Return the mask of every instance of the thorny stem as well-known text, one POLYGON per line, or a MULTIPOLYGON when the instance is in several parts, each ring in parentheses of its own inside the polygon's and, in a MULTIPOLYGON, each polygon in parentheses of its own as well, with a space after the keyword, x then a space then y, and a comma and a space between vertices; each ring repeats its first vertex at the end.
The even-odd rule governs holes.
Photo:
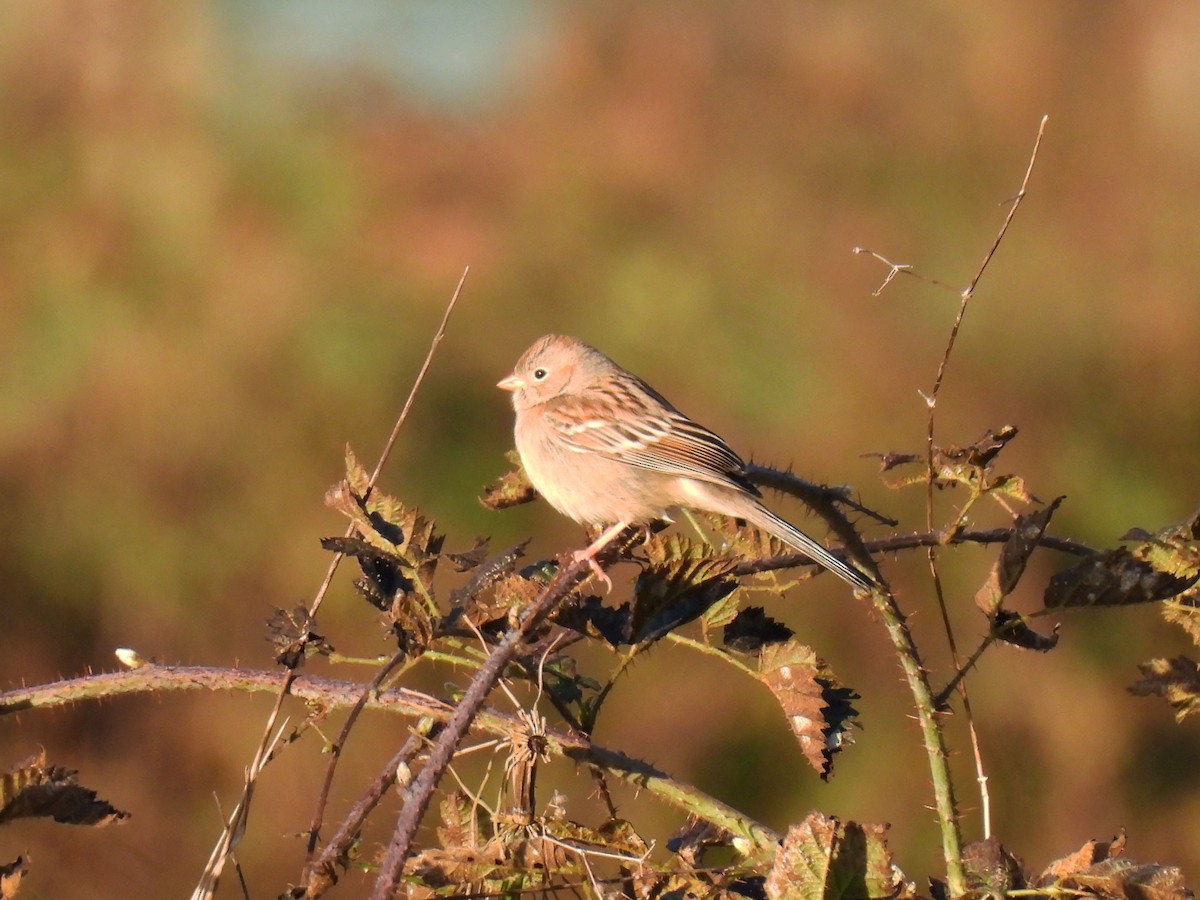
POLYGON ((325 810, 333 780, 342 751, 350 732, 368 701, 380 687, 391 672, 405 661, 404 651, 398 651, 391 659, 380 668, 373 679, 363 690, 359 700, 351 710, 344 723, 336 742, 332 746, 324 780, 323 779, 309 832, 305 861, 306 869, 312 862, 312 856, 316 849, 325 810))
POLYGON ((338 869, 346 867, 349 849, 359 833, 366 819, 396 782, 401 768, 407 764, 425 744, 425 737, 418 733, 411 736, 385 765, 364 794, 348 813, 340 826, 317 858, 306 865, 303 883, 306 898, 318 898, 338 881, 338 869))
MULTIPOLYGON (((266 762, 267 754, 283 703, 291 688, 296 676, 296 669, 288 669, 250 765, 240 798, 225 825, 196 888, 193 893, 194 900, 206 900, 214 894, 223 867, 245 828, 248 820, 250 803, 257 774, 266 762)), ((369 496, 387 460, 403 426, 437 348, 444 336, 449 318, 459 298, 470 267, 466 267, 448 303, 439 326, 405 403, 381 454, 369 481, 366 495, 369 496)), ((309 608, 309 616, 314 618, 328 591, 335 573, 344 555, 338 552, 333 558, 309 608)), ((352 526, 346 533, 346 537, 353 536, 352 526)))
MULTIPOLYGON (((926 528, 933 530, 935 466, 935 428, 938 397, 967 307, 979 282, 1005 235, 1024 197, 1035 164, 1048 117, 1043 116, 1019 191, 1012 200, 1003 223, 968 286, 962 293, 960 303, 931 392, 927 398, 928 413, 927 430, 927 464, 929 476, 926 487, 926 528)), ((927 557, 945 633, 956 669, 963 672, 937 565, 937 547, 928 547, 927 557)), ((965 717, 968 722, 984 810, 989 807, 984 769, 965 682, 960 680, 957 686, 963 701, 965 717)), ((957 897, 966 893, 967 887, 961 861, 961 850, 952 855, 950 845, 945 843, 947 823, 942 821, 944 848, 947 859, 947 886, 950 896, 957 897)), ((984 831, 990 833, 990 822, 984 822, 984 831)))
POLYGON ((373 900, 386 900, 393 896, 417 830, 441 778, 475 718, 506 667, 516 654, 529 631, 563 599, 589 572, 587 562, 582 560, 573 563, 560 571, 538 598, 523 611, 517 623, 504 637, 478 671, 457 706, 454 713, 435 743, 420 773, 409 787, 390 842, 381 864, 372 895, 373 900))
POLYGON ((883 621, 899 660, 913 698, 928 758, 947 872, 947 885, 951 898, 966 894, 966 877, 962 859, 962 848, 957 809, 942 728, 937 717, 937 709, 927 675, 903 614, 889 588, 880 587, 870 591, 870 600, 883 621))
MULTIPOLYGON (((935 719, 927 680, 914 655, 910 661, 900 644, 912 642, 894 601, 877 591, 873 594, 904 665, 916 700, 930 758, 947 867, 947 887, 950 897, 965 895, 967 887, 961 856, 961 842, 941 733, 935 719)), ((979 281, 1003 239, 1025 195, 1048 118, 1043 116, 1020 189, 1013 199, 1000 229, 969 284, 960 294, 960 302, 931 391, 925 398, 928 410, 927 431, 927 461, 926 528, 930 532, 934 531, 935 439, 937 400, 967 308, 979 281)), ((937 563, 937 546, 929 545, 927 551, 930 570, 952 656, 960 672, 957 649, 949 619, 937 563)), ((893 268, 880 290, 899 272, 911 273, 910 267, 888 263, 893 268)), ((964 683, 960 682, 959 687, 969 719, 969 706, 964 683)), ((981 786, 987 781, 979 770, 981 786)), ((978 762, 980 752, 976 743, 975 751, 978 762)), ((879 254, 871 254, 887 263, 879 254)), ((854 252, 870 252, 858 248, 854 252)))
MULTIPOLYGON (((62 707, 85 701, 98 701, 131 694, 157 694, 199 690, 277 694, 281 676, 278 672, 195 666, 162 666, 150 664, 134 669, 93 675, 0 692, 0 717, 62 707)), ((709 821, 733 834, 735 846, 748 857, 760 859, 774 852, 781 836, 735 809, 685 783, 673 779, 650 764, 594 743, 577 731, 551 731, 547 733, 549 751, 616 776, 670 805, 709 821)), ((448 722, 455 712, 455 705, 410 688, 390 688, 370 697, 366 708, 441 723, 448 722)), ((330 711, 352 708, 362 696, 362 684, 303 674, 295 678, 291 695, 299 701, 330 711)), ((492 736, 506 738, 523 727, 518 717, 485 707, 476 718, 474 725, 492 736)))

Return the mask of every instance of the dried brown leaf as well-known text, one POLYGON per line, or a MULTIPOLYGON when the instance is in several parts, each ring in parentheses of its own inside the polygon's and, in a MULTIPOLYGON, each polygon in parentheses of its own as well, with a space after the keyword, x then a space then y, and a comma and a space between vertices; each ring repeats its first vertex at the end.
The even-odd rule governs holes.
POLYGON ((1147 864, 1125 859, 1109 858, 1074 874, 1066 875, 1050 886, 1057 892, 1078 892, 1111 900, 1192 900, 1194 895, 1187 887, 1181 870, 1176 867, 1156 864, 1147 864))
POLYGON ((996 429, 988 429, 975 443, 962 447, 952 445, 936 450, 935 459, 977 468, 985 468, 991 465, 997 455, 1006 445, 1018 435, 1018 429, 1010 424, 996 429))
POLYGON ((1178 867, 1153 863, 1140 863, 1134 860, 1110 859, 1097 864, 1089 874, 1106 878, 1109 884, 1117 882, 1124 888, 1128 897, 1138 900, 1192 900, 1194 894, 1186 885, 1182 871, 1178 867))
POLYGON ((822 660, 817 658, 812 649, 796 641, 764 645, 760 655, 760 678, 779 702, 806 758, 823 780, 831 775, 833 756, 851 741, 849 729, 858 713, 851 704, 858 696, 854 691, 841 686, 822 660))
POLYGON ((1089 840, 1078 850, 1049 864, 1034 882, 1036 887, 1046 886, 1063 877, 1085 871, 1092 866, 1106 859, 1122 856, 1126 845, 1126 835, 1123 829, 1119 835, 1108 841, 1089 840))
POLYGON ((345 450, 344 457, 346 480, 351 491, 356 495, 361 497, 366 495, 370 485, 370 475, 359 461, 351 446, 347 444, 345 450))
POLYGON ((23 857, 19 857, 11 863, 0 865, 0 900, 9 900, 16 897, 20 887, 20 883, 23 877, 28 871, 28 866, 23 857))
POLYGON ((691 815, 687 821, 667 842, 667 850, 677 854, 690 867, 695 868, 701 866, 704 852, 710 847, 724 847, 732 845, 732 835, 727 831, 706 820, 691 815))
POLYGON ((867 456, 876 457, 880 460, 880 471, 884 473, 903 465, 913 464, 923 462, 926 458, 918 454, 895 452, 888 452, 884 453, 877 453, 867 454, 867 456))
POLYGON ((493 883, 499 884, 499 880, 505 877, 509 871, 502 853, 498 852, 490 844, 482 848, 429 848, 406 860, 404 866, 405 877, 414 879, 431 888, 455 888, 460 893, 468 893, 473 886, 482 885, 485 890, 493 883))
POLYGON ((487 589, 495 586, 515 571, 517 563, 524 555, 529 539, 526 539, 508 548, 486 563, 479 567, 467 584, 460 588, 451 591, 451 602, 460 605, 471 601, 487 589))
POLYGON ((1030 556, 1037 547, 1049 523, 1050 519, 1064 498, 1060 496, 1039 511, 1016 517, 1011 535, 1004 545, 987 581, 976 594, 975 603, 986 615, 991 616, 999 609, 1003 599, 1012 592, 1023 574, 1030 556))
POLYGON ((479 828, 472 803, 459 791, 452 791, 444 796, 439 806, 440 820, 436 830, 440 846, 447 850, 457 850, 478 848, 482 842, 479 832, 479 828))
POLYGON ((483 493, 479 498, 480 503, 488 509, 496 511, 531 502, 537 497, 537 493, 525 473, 515 452, 510 452, 506 457, 516 467, 502 476, 496 481, 485 487, 483 493))
POLYGON ((984 840, 968 844, 963 851, 963 862, 967 877, 969 890, 988 896, 1002 897, 1012 890, 1023 890, 1026 886, 1020 860, 1012 854, 994 837, 984 840))

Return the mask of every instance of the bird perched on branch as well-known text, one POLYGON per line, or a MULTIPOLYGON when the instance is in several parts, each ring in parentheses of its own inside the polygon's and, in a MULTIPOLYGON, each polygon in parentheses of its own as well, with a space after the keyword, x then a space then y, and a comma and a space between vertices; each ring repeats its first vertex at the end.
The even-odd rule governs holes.
POLYGON ((857 589, 870 589, 872 580, 761 504, 760 493, 747 477, 744 462, 720 436, 689 419, 649 385, 594 348, 572 337, 546 334, 526 350, 511 373, 497 384, 511 393, 516 416, 515 441, 524 469, 535 488, 556 510, 579 523, 604 529, 591 545, 575 554, 576 560, 586 560, 601 581, 611 584, 594 557, 628 526, 664 519, 670 509, 681 507, 718 513, 746 520, 809 557, 857 589))

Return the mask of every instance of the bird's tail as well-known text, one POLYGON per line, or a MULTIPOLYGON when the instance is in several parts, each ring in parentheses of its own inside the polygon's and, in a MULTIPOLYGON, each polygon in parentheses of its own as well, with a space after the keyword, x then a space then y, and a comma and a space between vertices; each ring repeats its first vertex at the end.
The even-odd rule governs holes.
POLYGON ((836 557, 819 543, 760 504, 755 504, 753 509, 744 511, 742 515, 752 524, 772 534, 791 547, 808 555, 813 561, 818 563, 845 581, 856 589, 870 589, 874 586, 872 580, 856 568, 836 557))

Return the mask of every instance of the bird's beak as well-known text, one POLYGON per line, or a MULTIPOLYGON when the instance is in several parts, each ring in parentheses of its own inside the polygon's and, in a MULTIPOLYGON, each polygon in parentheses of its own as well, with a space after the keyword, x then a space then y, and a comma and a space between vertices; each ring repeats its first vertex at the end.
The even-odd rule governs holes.
POLYGON ((497 387, 507 391, 515 391, 524 386, 524 381, 514 373, 507 376, 497 383, 497 387))

